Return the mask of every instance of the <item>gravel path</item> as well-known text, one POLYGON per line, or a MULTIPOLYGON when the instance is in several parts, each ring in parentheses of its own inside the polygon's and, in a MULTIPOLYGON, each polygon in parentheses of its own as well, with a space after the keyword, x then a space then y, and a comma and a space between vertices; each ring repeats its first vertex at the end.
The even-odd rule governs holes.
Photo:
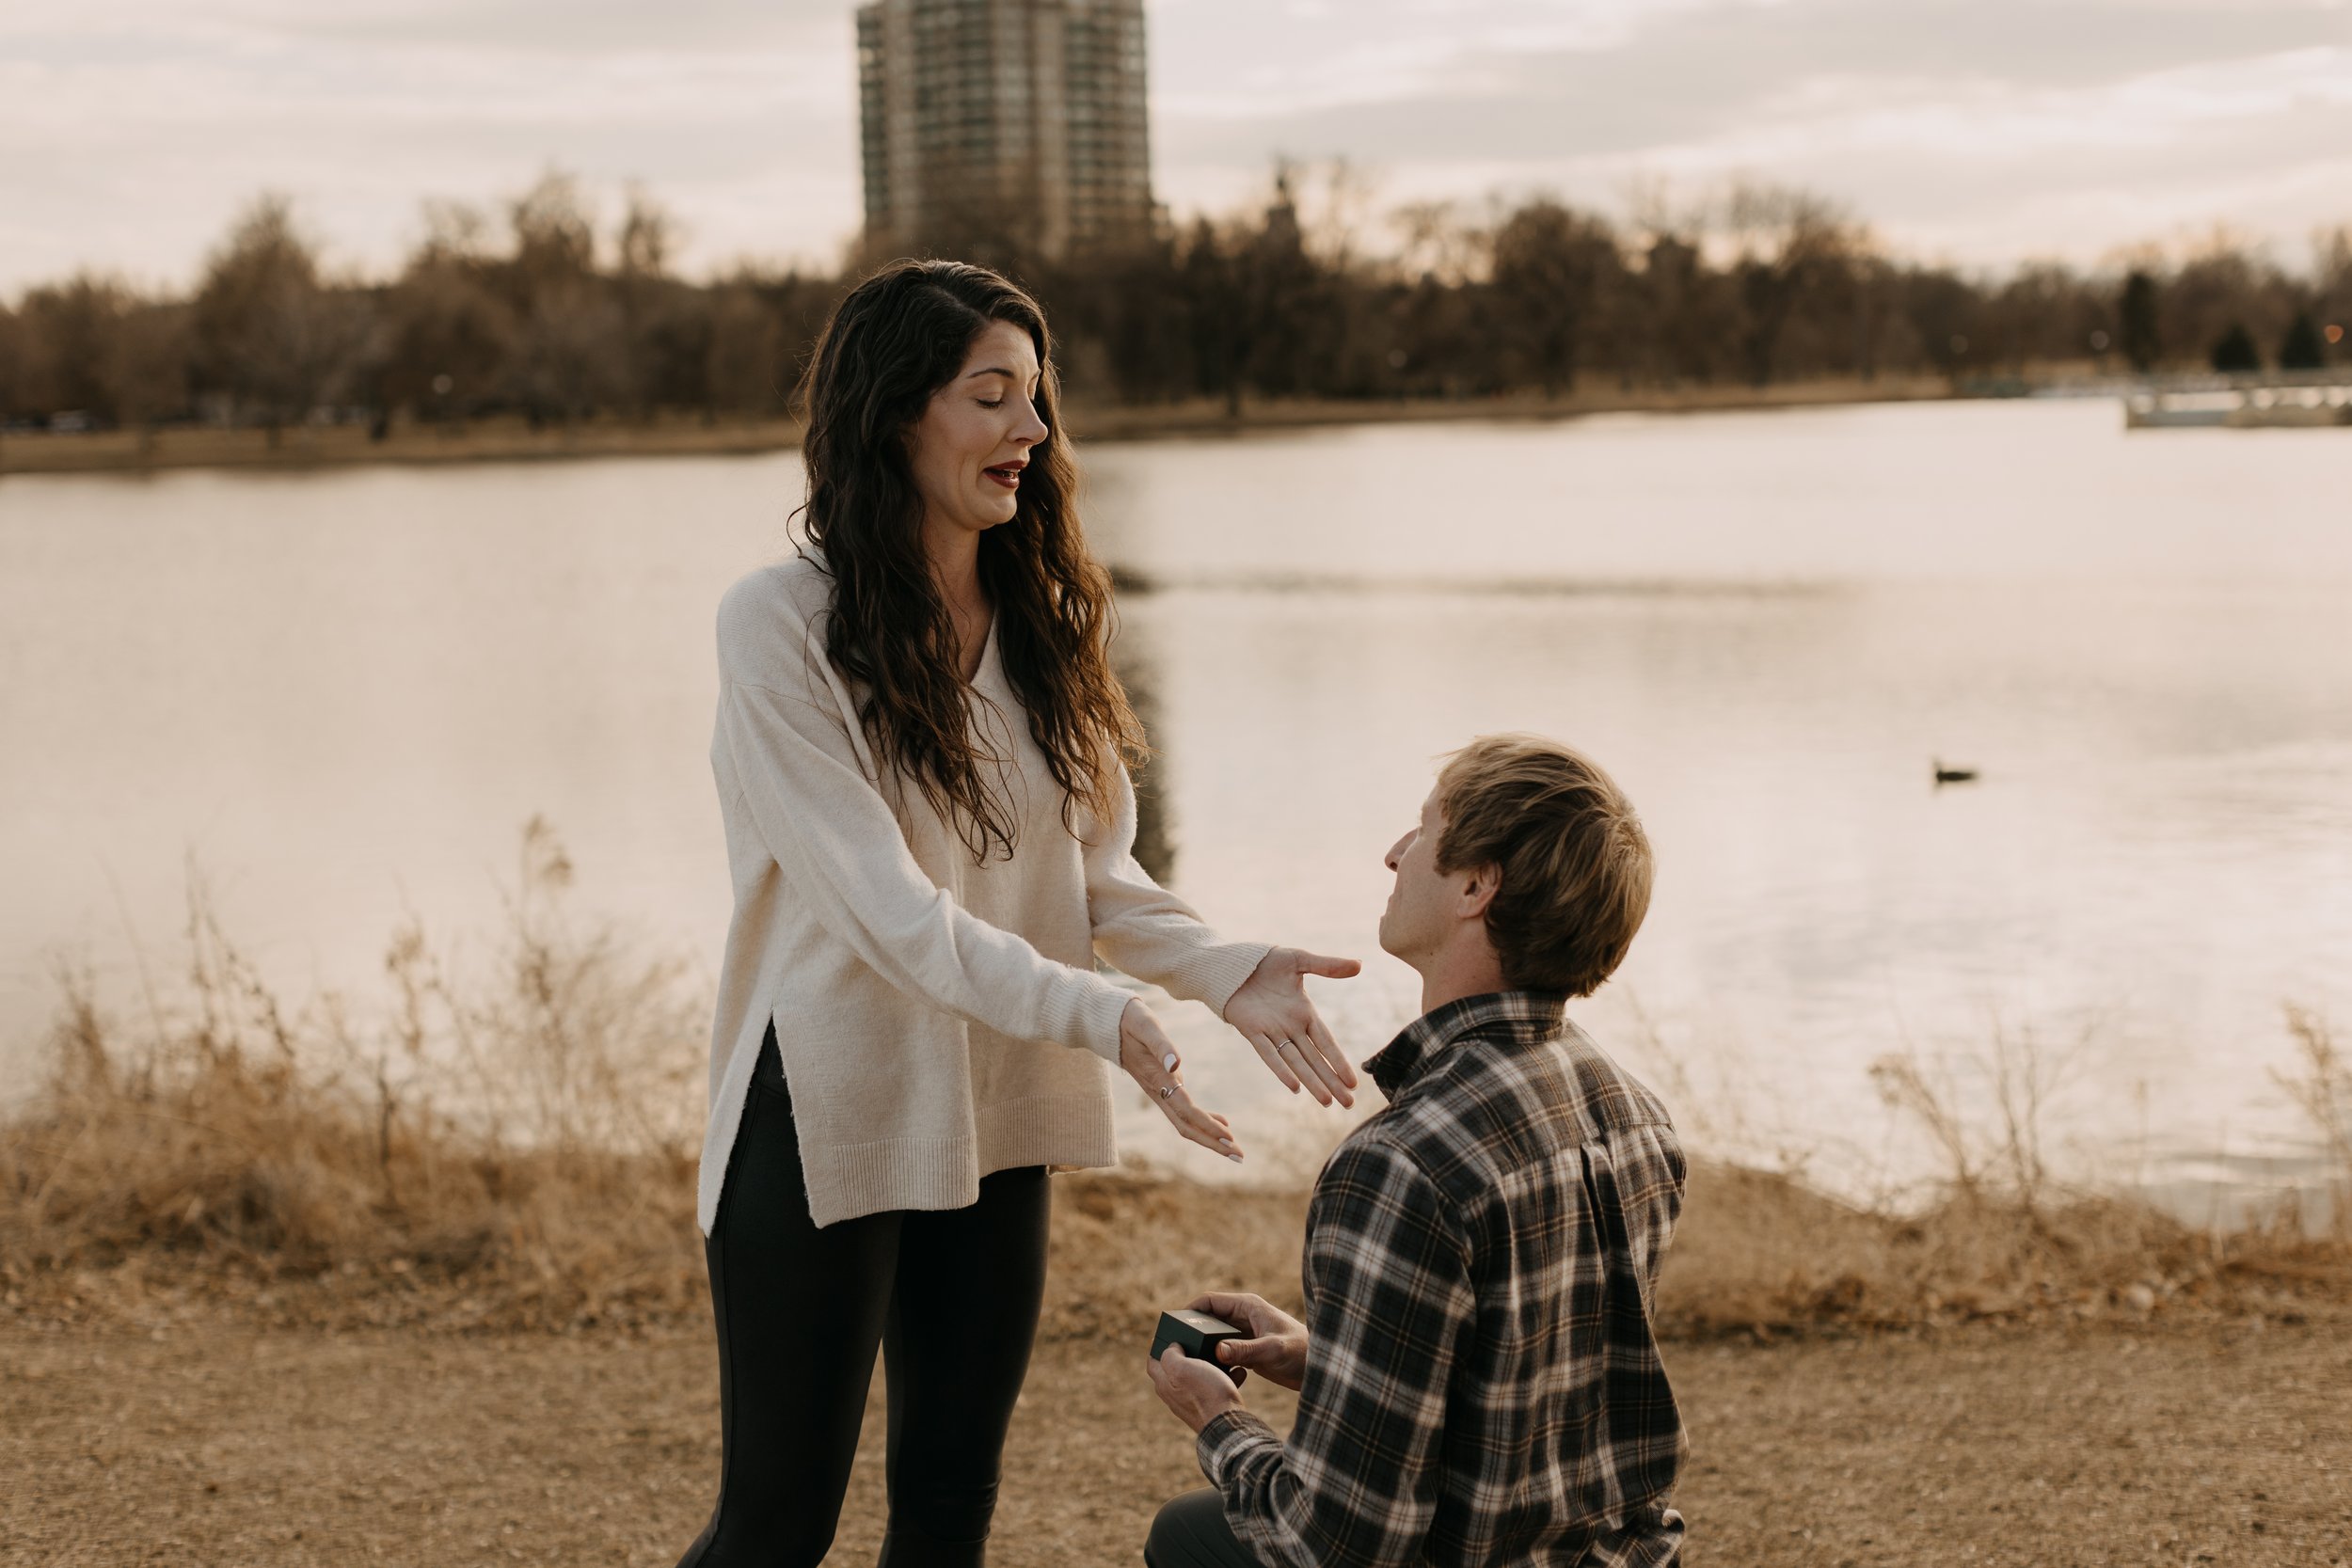
MULTIPOLYGON (((716 1475, 715 1356, 703 1336, 463 1338, 419 1333, 267 1333, 238 1326, 185 1326, 156 1337, 0 1329, 0 1563, 278 1565, 326 1562, 669 1564, 700 1526, 716 1475)), ((1928 1339, 1668 1347, 1697 1449, 1681 1501, 1692 1528, 1690 1561, 1701 1565, 2352 1565, 2352 1320, 2296 1324, 1949 1334, 1928 1339)), ((1133 1565, 1152 1507, 1198 1480, 1183 1433, 1152 1399, 1136 1350, 1081 1340, 1041 1346, 1017 1423, 993 1559, 1002 1568, 1133 1565)), ((871 1563, 881 1519, 878 1403, 831 1563, 871 1563)), ((1281 1424, 1288 1411, 1256 1383, 1251 1402, 1281 1424)))

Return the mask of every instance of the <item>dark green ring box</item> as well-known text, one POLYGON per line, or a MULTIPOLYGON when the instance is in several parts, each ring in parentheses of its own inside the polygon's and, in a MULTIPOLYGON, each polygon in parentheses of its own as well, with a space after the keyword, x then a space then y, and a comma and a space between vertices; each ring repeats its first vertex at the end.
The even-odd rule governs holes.
POLYGON ((1189 1309, 1171 1309, 1161 1313, 1151 1354, 1156 1361, 1171 1343, 1180 1347, 1187 1358, 1210 1362, 1238 1383, 1243 1369, 1227 1367, 1216 1359, 1216 1346, 1226 1340, 1248 1338, 1245 1331, 1207 1313, 1189 1309))

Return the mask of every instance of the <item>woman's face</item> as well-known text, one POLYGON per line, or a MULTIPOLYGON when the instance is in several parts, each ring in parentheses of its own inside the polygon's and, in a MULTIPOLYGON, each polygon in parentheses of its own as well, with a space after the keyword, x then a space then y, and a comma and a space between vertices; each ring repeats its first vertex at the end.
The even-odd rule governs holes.
POLYGON ((1028 451, 1049 433, 1033 406, 1041 373, 1035 348, 1026 332, 1010 323, 991 322, 975 340, 958 374, 933 396, 908 436, 913 476, 924 502, 926 536, 942 545, 1012 520, 1028 451))

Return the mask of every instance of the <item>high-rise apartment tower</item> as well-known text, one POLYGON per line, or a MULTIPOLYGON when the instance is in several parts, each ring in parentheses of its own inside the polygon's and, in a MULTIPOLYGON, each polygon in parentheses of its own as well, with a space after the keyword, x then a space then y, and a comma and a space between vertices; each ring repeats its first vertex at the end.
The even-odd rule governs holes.
POLYGON ((1152 223, 1142 0, 872 0, 857 12, 865 209, 869 250, 898 253, 1004 239, 1051 259, 1120 245, 1149 233, 1152 223))

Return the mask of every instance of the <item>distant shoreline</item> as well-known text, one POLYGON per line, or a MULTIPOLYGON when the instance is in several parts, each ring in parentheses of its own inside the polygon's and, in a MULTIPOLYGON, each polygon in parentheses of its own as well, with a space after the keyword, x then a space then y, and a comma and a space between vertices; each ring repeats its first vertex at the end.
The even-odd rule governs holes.
MULTIPOLYGON (((292 470, 355 466, 573 460, 612 457, 756 455, 798 450, 803 427, 790 419, 707 422, 686 417, 640 421, 603 420, 534 429, 518 417, 451 426, 398 425, 379 441, 361 424, 302 426, 282 430, 274 443, 262 429, 176 426, 151 432, 0 432, 0 475, 78 473, 135 474, 196 468, 292 470)), ((1067 422, 1080 441, 1187 438, 1378 423, 1561 420, 1605 413, 1733 412, 1876 403, 1948 400, 1961 395, 1942 377, 1872 381, 1832 380, 1767 387, 1712 386, 1635 391, 1595 388, 1553 399, 1529 393, 1472 400, 1249 400, 1236 417, 1219 401, 1199 400, 1178 404, 1073 405, 1067 422)))

